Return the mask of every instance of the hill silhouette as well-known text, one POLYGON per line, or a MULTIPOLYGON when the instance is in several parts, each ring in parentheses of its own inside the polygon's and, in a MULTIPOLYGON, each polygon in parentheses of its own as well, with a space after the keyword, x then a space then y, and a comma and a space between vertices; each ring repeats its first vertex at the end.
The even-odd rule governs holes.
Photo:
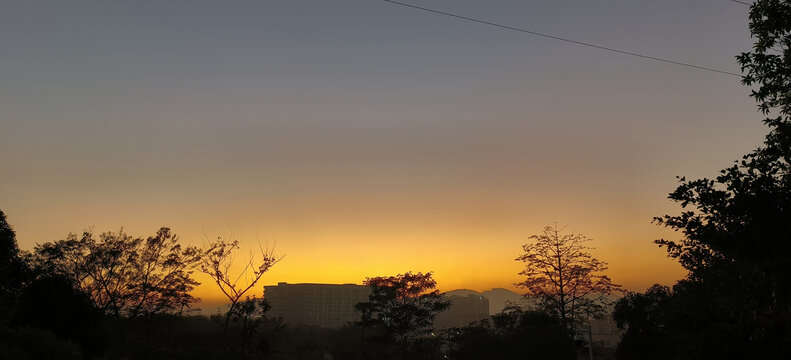
POLYGON ((530 304, 523 296, 507 289, 501 288, 494 288, 483 292, 479 292, 468 289, 458 289, 449 291, 444 294, 451 296, 459 296, 464 297, 470 295, 478 295, 486 297, 489 301, 489 311, 490 315, 499 313, 510 303, 526 306, 530 304))

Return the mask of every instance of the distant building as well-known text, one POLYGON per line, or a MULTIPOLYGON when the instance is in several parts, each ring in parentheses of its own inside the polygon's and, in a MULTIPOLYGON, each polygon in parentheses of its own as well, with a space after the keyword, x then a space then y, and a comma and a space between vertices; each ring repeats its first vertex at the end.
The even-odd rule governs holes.
POLYGON ((268 316, 282 318, 285 323, 291 325, 304 325, 331 328, 338 328, 351 322, 360 320, 360 315, 353 309, 356 303, 367 301, 371 291, 368 286, 352 284, 314 284, 310 283, 296 284, 290 284, 281 281, 278 285, 265 286, 264 296, 272 306, 268 316))
POLYGON ((444 296, 444 300, 450 300, 452 303, 449 309, 439 314, 435 320, 434 325, 435 329, 441 329, 455 327, 460 327, 468 325, 472 322, 489 318, 489 300, 483 296, 475 294, 471 294, 466 296, 458 296, 452 295, 448 296, 444 296))

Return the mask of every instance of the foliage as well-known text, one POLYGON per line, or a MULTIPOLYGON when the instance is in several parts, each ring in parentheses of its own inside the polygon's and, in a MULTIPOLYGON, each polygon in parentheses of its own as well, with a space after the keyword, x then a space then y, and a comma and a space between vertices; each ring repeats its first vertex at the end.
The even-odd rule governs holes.
POLYGON ((20 304, 15 314, 13 325, 31 327, 48 330, 59 338, 71 341, 79 346, 85 358, 91 358, 100 352, 105 343, 100 330, 101 311, 95 308, 87 295, 73 288, 70 280, 54 275, 38 276, 27 286, 20 298, 20 304))
POLYGON ((243 329, 245 334, 250 333, 254 333, 256 329, 266 318, 265 313, 271 309, 271 305, 264 299, 260 299, 247 297, 246 300, 239 302, 236 307, 231 313, 232 320, 236 323, 240 324, 243 329))
POLYGON ((45 330, 26 327, 22 328, 8 329, 0 327, 0 359, 31 360, 76 360, 81 359, 81 354, 77 346, 72 342, 58 338, 50 332, 45 330))
POLYGON ((449 346, 449 351, 451 358, 460 360, 489 359, 524 359, 527 354, 536 359, 575 359, 574 345, 556 317, 542 312, 530 311, 517 307, 508 307, 500 313, 493 316, 491 320, 482 320, 461 328, 448 330, 449 346))
POLYGON ((656 284, 643 293, 630 292, 616 302, 614 309, 613 316, 618 326, 624 333, 619 344, 616 356, 620 359, 655 359, 659 360, 668 359, 673 352, 666 324, 660 324, 658 320, 667 318, 667 301, 671 296, 671 291, 668 287, 656 284))
POLYGON ((403 349, 408 349, 413 345, 416 338, 430 333, 432 324, 438 313, 442 312, 450 306, 450 302, 442 300, 442 296, 436 288, 436 282, 432 277, 431 272, 425 274, 408 272, 397 276, 367 278, 363 284, 371 287, 371 293, 367 302, 362 302, 355 305, 355 309, 362 314, 367 323, 362 325, 380 324, 396 337, 403 349))
POLYGON ((726 349, 727 355, 744 354, 769 356, 791 351, 791 267, 791 95, 791 5, 787 1, 759 0, 750 9, 750 30, 756 41, 752 52, 744 53, 737 57, 745 73, 743 83, 754 88, 751 95, 757 102, 759 110, 768 117, 763 120, 770 130, 762 147, 746 155, 714 179, 680 180, 680 185, 668 197, 686 209, 679 214, 655 218, 655 222, 681 232, 684 238, 677 241, 661 239, 655 243, 667 248, 669 256, 678 260, 689 272, 688 279, 678 283, 671 299, 689 310, 701 308, 699 330, 705 329, 715 340, 700 338, 696 346, 680 346, 680 357, 726 349), (700 307, 701 298, 709 299, 709 307, 700 307))
POLYGON ((791 5, 784 1, 764 0, 755 3, 751 10, 751 31, 756 40, 753 52, 741 54, 738 59, 745 73, 744 84, 759 86, 751 95, 759 104, 760 111, 770 116, 763 121, 771 128, 764 146, 746 155, 732 166, 721 171, 716 179, 680 180, 682 184, 668 197, 685 208, 694 208, 677 215, 654 218, 656 222, 682 232, 685 237, 679 241, 657 240, 658 244, 666 247, 670 256, 675 258, 696 277, 704 273, 707 268, 728 265, 754 267, 762 274, 780 280, 787 275, 791 257, 791 192, 791 143, 787 141, 791 135, 791 53, 791 5), (773 49, 782 53, 772 53, 773 49))
POLYGON ((270 344, 266 344, 270 337, 257 337, 263 324, 267 321, 265 314, 271 309, 271 305, 264 299, 260 299, 247 297, 244 301, 239 301, 231 311, 230 309, 231 321, 237 326, 239 334, 235 337, 240 341, 239 349, 243 359, 261 351, 266 352, 270 344))
POLYGON ((27 265, 21 255, 17 245, 15 232, 11 226, 7 221, 6 216, 0 209, 0 324, 9 316, 8 311, 14 307, 23 287, 29 276, 29 270, 27 265))
POLYGON ((339 356, 335 358, 330 351, 332 346, 331 341, 337 330, 310 326, 294 326, 287 329, 280 339, 281 340, 277 345, 273 358, 284 359, 324 360, 330 358, 347 359, 339 356))
POLYGON ((108 346, 102 359, 124 359, 171 360, 226 359, 227 357, 222 351, 222 336, 216 324, 205 316, 193 316, 162 314, 157 314, 150 318, 123 318, 119 321, 110 322, 109 325, 121 325, 107 327, 108 346))
POLYGON ((768 116, 763 122, 769 126, 771 131, 767 138, 767 148, 779 151, 779 155, 784 158, 786 165, 790 164, 789 153, 791 149, 791 81, 789 75, 791 71, 791 4, 782 0, 758 0, 750 8, 750 31, 755 40, 753 51, 740 54, 737 58, 744 74, 742 82, 748 86, 755 86, 750 95, 758 102, 759 111, 768 116))
POLYGON ((542 309, 558 318, 562 326, 571 332, 576 324, 586 317, 599 317, 603 315, 608 301, 606 296, 620 290, 620 285, 614 284, 609 277, 600 273, 607 269, 607 264, 593 257, 587 250, 593 249, 585 245, 590 239, 581 234, 562 234, 556 225, 545 227, 542 234, 530 236, 532 242, 523 245, 524 253, 515 260, 525 262, 526 268, 519 274, 527 276, 525 280, 517 285, 527 290, 525 296, 535 298, 542 309))
POLYGON ((672 289, 659 285, 654 285, 644 293, 630 293, 616 303, 614 317, 619 327, 624 331, 616 353, 617 359, 752 359, 775 358, 784 351, 782 347, 775 347, 778 340, 759 336, 759 329, 753 327, 751 317, 762 316, 755 313, 756 306, 749 304, 756 299, 750 288, 740 288, 737 280, 728 285, 707 277, 706 281, 686 279, 678 282, 672 289), (725 288, 733 293, 727 293, 725 288))
POLYGON ((81 237, 70 233, 66 239, 35 246, 34 261, 38 273, 62 275, 70 279, 77 288, 88 294, 97 307, 117 318, 124 316, 149 316, 162 313, 180 313, 198 300, 189 293, 199 283, 192 278, 193 269, 201 259, 201 250, 191 246, 184 248, 179 244, 179 238, 168 229, 163 227, 153 236, 146 238, 134 238, 123 231, 102 233, 97 240, 91 231, 85 231, 81 237))
MULTIPOLYGON (((360 324, 348 324, 338 329, 330 335, 329 340, 330 350, 334 359, 357 360, 363 359, 362 342, 361 336, 365 335, 359 326, 354 326, 360 324)), ((384 359, 384 356, 374 356, 373 359, 384 359)))

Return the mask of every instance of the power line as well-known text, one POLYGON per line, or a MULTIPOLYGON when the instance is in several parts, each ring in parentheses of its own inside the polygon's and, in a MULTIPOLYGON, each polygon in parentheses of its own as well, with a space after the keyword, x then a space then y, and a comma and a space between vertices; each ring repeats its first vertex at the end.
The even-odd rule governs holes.
POLYGON ((383 0, 386 2, 423 11, 487 25, 491 26, 524 33, 579 45, 631 56, 640 58, 698 69, 733 76, 741 77, 740 74, 692 64, 631 52, 570 39, 546 34, 524 29, 483 20, 442 11, 423 7, 391 0, 383 0))
POLYGON ((729 0, 735 3, 743 4, 744 5, 750 6, 753 4, 745 2, 736 0, 729 0))

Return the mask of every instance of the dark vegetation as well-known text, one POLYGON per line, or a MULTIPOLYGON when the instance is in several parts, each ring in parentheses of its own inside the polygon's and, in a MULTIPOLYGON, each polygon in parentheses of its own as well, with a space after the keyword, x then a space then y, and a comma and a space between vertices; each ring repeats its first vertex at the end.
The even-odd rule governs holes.
POLYGON ((557 317, 542 311, 530 311, 516 307, 509 307, 499 314, 493 316, 491 320, 482 320, 458 329, 450 329, 446 331, 449 341, 449 352, 452 358, 461 360, 484 359, 503 359, 503 360, 532 358, 537 359, 556 359, 560 360, 576 358, 576 351, 567 330, 557 317))
POLYGON ((123 231, 103 233, 97 237, 91 232, 87 231, 80 236, 69 234, 66 239, 38 245, 29 259, 34 274, 54 275, 71 281, 75 288, 84 293, 98 309, 119 319, 123 316, 130 317, 150 317, 157 314, 172 314, 181 313, 197 300, 189 293, 198 284, 191 276, 193 269, 201 259, 201 250, 195 247, 182 248, 177 236, 167 228, 161 228, 155 235, 147 238, 134 238, 123 231))
POLYGON ((266 300, 256 297, 254 288, 263 274, 280 259, 261 247, 260 256, 250 256, 240 274, 231 275, 233 252, 239 244, 221 239, 209 243, 206 249, 180 246, 179 237, 164 227, 148 238, 136 238, 122 231, 104 233, 96 237, 90 232, 37 246, 31 254, 18 251, 14 231, 0 212, 0 230, 3 252, 2 322, 0 326, 0 358, 27 359, 233 359, 470 359, 471 354, 495 354, 499 358, 523 358, 527 348, 538 357, 573 358, 574 348, 568 332, 557 318, 544 312, 510 308, 495 317, 462 328, 435 330, 432 325, 437 315, 450 306, 436 289, 431 273, 408 273, 391 276, 367 278, 365 282, 372 290, 368 301, 356 305, 361 320, 338 329, 286 326, 278 319, 266 318, 270 306, 266 300), (228 298, 230 305, 225 312, 206 316, 192 314, 190 307, 196 300, 188 293, 198 284, 191 276, 196 267, 207 273, 228 298))
POLYGON ((754 87, 751 96, 755 99, 769 129, 763 146, 746 155, 712 179, 680 180, 680 186, 668 196, 685 209, 681 214, 658 217, 654 221, 682 233, 681 241, 657 240, 688 272, 688 276, 670 288, 656 285, 644 293, 630 293, 616 304, 615 318, 625 332, 618 350, 621 359, 764 359, 787 358, 791 352, 791 224, 791 5, 787 1, 761 0, 750 6, 750 31, 755 40, 754 50, 737 57, 744 73, 743 84, 754 87))
POLYGON ((358 312, 362 314, 361 324, 363 328, 375 325, 380 325, 389 331, 406 352, 415 345, 417 340, 432 332, 433 321, 439 313, 445 310, 451 305, 449 301, 443 301, 439 291, 435 290, 436 282, 431 278, 431 273, 423 274, 406 273, 388 277, 377 277, 365 279, 364 285, 370 286, 372 292, 367 302, 358 303, 355 307, 358 312))

